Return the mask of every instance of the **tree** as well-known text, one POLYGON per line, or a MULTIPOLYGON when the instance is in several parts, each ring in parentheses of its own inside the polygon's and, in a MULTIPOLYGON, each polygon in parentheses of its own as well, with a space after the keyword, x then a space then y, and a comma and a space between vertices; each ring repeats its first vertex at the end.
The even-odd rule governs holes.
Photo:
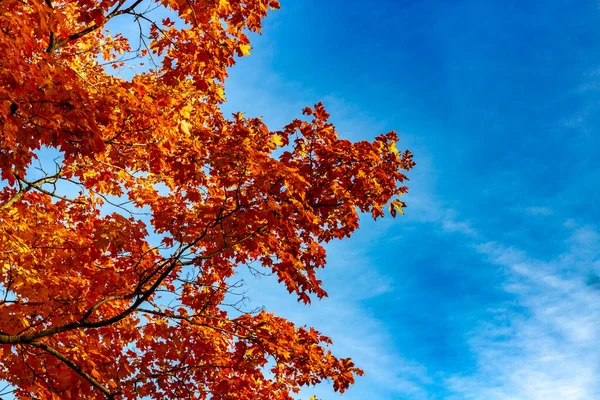
POLYGON ((0 122, 2 128, 0 162, 0 379, 12 384, 18 398, 62 399, 111 398, 290 399, 302 386, 330 380, 336 390, 345 391, 361 371, 348 358, 336 358, 326 347, 331 341, 313 328, 302 327, 266 311, 244 312, 227 306, 236 270, 245 266, 270 271, 303 303, 327 295, 315 273, 325 265, 324 242, 349 236, 358 227, 360 211, 380 218, 391 200, 393 215, 405 205, 394 197, 406 192, 404 171, 414 166, 409 152, 396 151, 397 135, 393 132, 357 144, 339 138, 322 104, 304 110, 305 116, 273 132, 260 119, 237 114, 227 118, 220 113, 228 67, 250 51, 248 32, 259 32, 267 10, 278 8, 277 0, 1 0, 0 9, 0 122), (124 29, 137 28, 137 36, 108 32, 107 23, 124 29), (50 152, 56 157, 50 171, 47 162, 50 152), (135 72, 118 74, 127 67, 135 72))

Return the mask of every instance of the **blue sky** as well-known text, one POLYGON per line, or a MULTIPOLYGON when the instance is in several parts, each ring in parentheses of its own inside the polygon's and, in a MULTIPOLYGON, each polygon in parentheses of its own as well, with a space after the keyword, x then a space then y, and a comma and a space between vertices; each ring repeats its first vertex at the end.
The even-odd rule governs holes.
MULTIPOLYGON (((600 287, 594 286, 592 277, 600 272, 600 212, 598 207, 600 94, 600 10, 596 1, 473 0, 469 1, 349 1, 282 0, 282 9, 269 15, 262 37, 254 38, 252 56, 238 61, 227 84, 228 110, 263 117, 274 130, 298 116, 303 107, 323 100, 342 136, 362 140, 395 128, 402 135, 400 146, 413 150, 417 164, 410 176, 407 215, 374 223, 365 219, 361 229, 352 239, 329 246, 329 265, 321 274, 331 298, 305 308, 269 280, 249 281, 251 306, 263 305, 300 323, 312 324, 335 340, 335 352, 352 357, 367 373, 342 399, 386 399, 587 400, 600 398, 600 308, 600 287)), ((338 398, 326 386, 305 391, 325 399, 338 398)))

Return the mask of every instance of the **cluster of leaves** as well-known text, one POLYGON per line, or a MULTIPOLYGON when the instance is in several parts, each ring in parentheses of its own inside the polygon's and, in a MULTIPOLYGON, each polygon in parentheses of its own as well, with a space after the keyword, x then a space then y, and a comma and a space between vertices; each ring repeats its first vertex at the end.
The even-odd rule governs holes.
MULTIPOLYGON (((392 132, 357 144, 339 138, 321 103, 304 111, 305 116, 274 132, 260 120, 237 114, 228 119, 221 114, 227 68, 250 50, 247 32, 259 32, 266 12, 279 6, 277 0, 1 0, 0 5, 0 177, 0 379, 11 383, 18 398, 107 398, 290 399, 301 387, 330 379, 336 390, 345 391, 361 371, 348 359, 336 358, 326 347, 331 341, 312 328, 301 327, 267 312, 238 312, 225 306, 235 269, 248 264, 271 271, 303 303, 327 295, 315 273, 325 265, 324 242, 349 236, 358 226, 360 211, 381 217, 387 203, 406 191, 403 172, 414 166, 410 153, 396 150, 397 135, 392 132), (129 66, 134 55, 151 61, 152 66, 126 79, 111 71, 111 66, 129 66), (54 170, 31 175, 40 151, 49 148, 59 153, 54 170), (111 20, 140 29, 138 40, 118 34, 111 36, 105 26, 111 20), (159 8, 175 18, 152 19, 159 8)), ((392 212, 400 211, 404 204, 394 199, 392 212)))

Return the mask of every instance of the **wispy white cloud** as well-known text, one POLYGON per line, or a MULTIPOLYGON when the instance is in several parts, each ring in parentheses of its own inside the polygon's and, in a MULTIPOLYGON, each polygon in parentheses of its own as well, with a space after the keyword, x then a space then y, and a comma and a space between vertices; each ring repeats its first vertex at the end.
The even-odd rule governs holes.
POLYGON ((454 218, 449 216, 445 216, 445 218, 441 222, 442 229, 447 232, 452 233, 461 233, 470 236, 476 236, 477 234, 476 230, 472 227, 470 223, 455 220, 454 218))
MULTIPOLYGON (((471 354, 476 359, 476 368, 465 373, 445 376, 439 384, 448 392, 444 398, 456 400, 584 400, 600 398, 600 385, 596 379, 600 374, 600 349, 597 345, 600 341, 600 290, 589 282, 590 273, 597 273, 600 268, 600 232, 588 225, 582 226, 572 219, 568 219, 562 224, 567 236, 562 245, 565 250, 553 260, 547 261, 532 257, 523 249, 483 239, 484 235, 468 221, 463 221, 457 213, 451 210, 442 211, 433 205, 421 216, 423 222, 433 222, 444 232, 462 235, 483 260, 501 268, 498 277, 503 289, 513 299, 508 304, 488 311, 492 318, 485 321, 479 321, 465 338, 471 354)), ((552 209, 544 207, 522 208, 523 213, 536 216, 553 216, 552 209)))
POLYGON ((600 372, 600 349, 597 344, 600 340, 600 291, 587 285, 586 275, 597 266, 600 253, 600 235, 590 226, 579 227, 570 222, 570 237, 565 242, 566 251, 554 260, 546 262, 530 257, 524 251, 494 242, 487 242, 476 245, 475 250, 490 262, 503 268, 505 275, 504 290, 513 296, 514 302, 503 308, 491 310, 496 319, 475 326, 468 340, 471 351, 477 360, 477 369, 471 374, 457 375, 446 378, 446 386, 455 394, 457 399, 516 400, 583 400, 600 398, 600 385, 596 379, 600 372))

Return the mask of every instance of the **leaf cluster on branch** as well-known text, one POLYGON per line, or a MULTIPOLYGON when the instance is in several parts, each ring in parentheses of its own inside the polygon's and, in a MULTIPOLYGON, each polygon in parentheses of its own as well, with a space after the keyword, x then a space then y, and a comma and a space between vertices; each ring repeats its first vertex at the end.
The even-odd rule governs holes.
POLYGON ((331 341, 313 328, 302 327, 266 311, 247 312, 234 303, 236 269, 247 267, 272 274, 303 303, 327 295, 315 273, 325 265, 324 242, 350 236, 358 227, 360 212, 380 218, 391 201, 393 214, 405 205, 395 197, 406 192, 404 172, 414 165, 411 154, 396 150, 397 135, 392 132, 356 144, 339 137, 322 104, 304 110, 304 116, 274 132, 259 119, 221 113, 227 69, 250 50, 248 32, 258 32, 268 11, 279 7, 277 0, 1 0, 0 9, 0 379, 14 387, 17 398, 62 399, 102 398, 117 399, 289 399, 304 386, 330 380, 336 390, 345 391, 362 372, 349 359, 335 357, 327 347, 331 341), (142 62, 150 64, 127 78, 115 72, 142 62), (108 32, 109 21, 125 30, 137 29, 136 36, 108 32), (49 168, 42 158, 51 149, 57 156, 49 168))

